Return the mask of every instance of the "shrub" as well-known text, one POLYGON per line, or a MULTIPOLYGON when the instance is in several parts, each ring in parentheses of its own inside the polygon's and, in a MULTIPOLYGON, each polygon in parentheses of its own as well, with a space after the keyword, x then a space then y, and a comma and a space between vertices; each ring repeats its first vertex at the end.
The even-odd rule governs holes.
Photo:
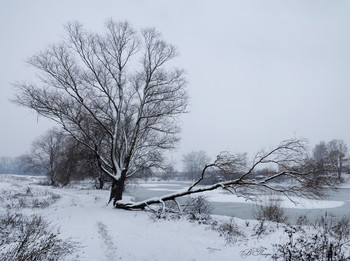
POLYGON ((6 200, 2 200, 0 203, 0 207, 2 205, 8 209, 34 208, 46 208, 56 202, 60 197, 60 195, 51 192, 47 190, 34 190, 28 186, 24 192, 18 192, 10 190, 11 191, 2 191, 2 195, 6 195, 6 200))
POLYGON ((0 260, 5 261, 10 261, 15 260, 19 261, 32 260, 40 261, 49 260, 60 260, 66 256, 74 253, 77 249, 78 245, 69 239, 63 240, 59 238, 59 232, 54 230, 42 217, 37 215, 27 216, 17 213, 13 213, 7 212, 7 213, 0 215, 0 260))
POLYGON ((350 238, 350 216, 345 215, 341 218, 339 218, 333 215, 326 212, 324 216, 319 217, 315 222, 315 227, 319 227, 325 233, 329 233, 340 241, 342 241, 350 238))
POLYGON ((238 237, 243 237, 244 235, 240 230, 233 217, 228 221, 224 222, 218 226, 218 230, 220 234, 220 236, 223 236, 224 237, 227 244, 233 244, 237 241, 238 237))
POLYGON ((288 219, 283 208, 281 206, 281 199, 277 197, 271 196, 264 202, 259 203, 261 204, 256 204, 256 211, 255 215, 256 219, 260 220, 277 222, 279 223, 283 223, 287 222, 288 219))
POLYGON ((253 229, 254 234, 252 235, 257 236, 259 237, 266 232, 267 228, 266 224, 265 226, 265 222, 264 220, 260 220, 259 224, 255 225, 253 229))
POLYGON ((152 215, 149 215, 152 220, 154 221, 157 219, 172 220, 176 220, 180 219, 183 213, 180 210, 178 204, 173 201, 167 201, 163 203, 165 204, 156 209, 153 209, 149 208, 149 210, 151 210, 152 215))
POLYGON ((311 260, 326 261, 333 260, 331 261, 350 260, 350 254, 349 250, 350 246, 349 226, 350 220, 348 216, 344 216, 343 218, 339 219, 333 216, 328 216, 327 213, 316 221, 313 227, 305 227, 309 230, 304 230, 303 228, 294 226, 285 228, 289 238, 289 239, 286 243, 273 245, 276 250, 273 256, 274 260, 311 260))
POLYGON ((303 216, 299 216, 296 222, 296 224, 298 227, 307 226, 305 225, 310 225, 310 223, 306 215, 301 215, 303 216))
POLYGON ((206 221, 210 219, 211 219, 210 213, 211 213, 212 208, 210 204, 207 200, 205 196, 201 195, 198 196, 194 198, 189 199, 184 210, 185 213, 189 214, 190 219, 193 220, 206 221))

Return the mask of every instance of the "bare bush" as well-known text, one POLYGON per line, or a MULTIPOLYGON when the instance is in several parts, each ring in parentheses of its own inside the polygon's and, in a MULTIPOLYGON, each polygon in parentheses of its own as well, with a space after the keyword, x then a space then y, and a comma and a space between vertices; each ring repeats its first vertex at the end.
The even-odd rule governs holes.
POLYGON ((208 224, 208 221, 212 219, 210 215, 212 208, 210 204, 203 195, 200 195, 196 197, 189 197, 186 203, 182 206, 177 200, 163 202, 164 204, 157 208, 151 208, 149 205, 148 208, 152 213, 151 218, 154 219, 164 219, 169 220, 180 219, 182 215, 188 216, 189 220, 193 221, 195 220, 201 223, 208 224))
POLYGON ((260 220, 259 224, 255 225, 253 229, 254 233, 253 235, 256 236, 260 237, 262 235, 267 233, 267 227, 265 223, 265 220, 260 220))
POLYGON ((3 195, 6 195, 6 200, 1 200, 0 206, 2 205, 8 209, 34 208, 46 208, 55 203, 59 198, 60 200, 60 195, 51 192, 47 190, 34 190, 28 186, 25 192, 3 191, 2 192, 3 195))
POLYGON ((7 261, 18 260, 16 261, 35 260, 39 261, 54 260, 60 260, 66 256, 70 255, 77 250, 78 244, 70 239, 64 239, 59 238, 59 231, 52 228, 49 223, 45 221, 42 217, 37 215, 27 216, 17 213, 13 213, 7 212, 7 213, 0 215, 0 260, 7 261))
POLYGON ((306 215, 301 215, 303 216, 299 216, 296 222, 296 224, 298 227, 307 226, 305 225, 310 225, 310 221, 308 219, 306 215))
POLYGON ((201 195, 198 196, 193 198, 189 199, 184 210, 185 213, 189 214, 189 218, 192 220, 206 221, 210 219, 211 219, 210 213, 211 213, 212 208, 210 204, 207 200, 205 196, 201 195))
POLYGON ((332 214, 328 214, 327 211, 324 216, 319 217, 315 222, 315 227, 317 227, 324 231, 324 233, 329 233, 339 241, 343 241, 347 239, 350 239, 350 216, 344 216, 341 218, 339 218, 332 214))
POLYGON ((278 244, 274 245, 276 251, 272 257, 276 260, 309 260, 330 261, 350 260, 350 235, 349 230, 350 218, 347 216, 340 218, 335 217, 326 213, 325 215, 316 220, 313 226, 298 227, 294 226, 286 228, 286 233, 288 234, 289 240, 282 244, 278 244))
POLYGON ((235 221, 234 218, 231 218, 231 219, 222 223, 218 226, 218 230, 220 234, 220 236, 223 236, 226 242, 226 244, 233 244, 237 241, 239 237, 243 237, 245 235, 240 231, 239 227, 235 221))
POLYGON ((285 213, 285 212, 281 206, 281 199, 277 197, 273 196, 269 196, 265 202, 263 202, 256 204, 256 211, 255 215, 256 219, 261 220, 271 221, 279 223, 283 223, 287 222, 288 219, 285 213))

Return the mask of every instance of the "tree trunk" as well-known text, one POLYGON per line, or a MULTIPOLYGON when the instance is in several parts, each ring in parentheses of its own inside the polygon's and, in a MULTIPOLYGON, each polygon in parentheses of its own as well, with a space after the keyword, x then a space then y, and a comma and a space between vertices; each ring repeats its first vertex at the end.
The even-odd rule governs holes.
POLYGON ((116 206, 117 201, 122 200, 122 196, 124 191, 125 183, 125 176, 126 175, 122 174, 121 178, 117 179, 118 180, 113 180, 111 188, 110 198, 109 203, 113 200, 113 205, 116 206))
POLYGON ((95 188, 101 190, 103 189, 105 181, 104 183, 104 181, 102 177, 98 177, 95 181, 95 188))
POLYGON ((342 161, 340 158, 339 162, 340 161, 339 163, 338 176, 339 181, 341 179, 342 167, 342 161))

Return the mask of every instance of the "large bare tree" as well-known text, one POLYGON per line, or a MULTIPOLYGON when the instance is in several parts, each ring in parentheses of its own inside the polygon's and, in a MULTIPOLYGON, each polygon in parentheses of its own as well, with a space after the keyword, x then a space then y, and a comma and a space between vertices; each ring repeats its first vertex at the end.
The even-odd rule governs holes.
POLYGON ((183 70, 173 67, 170 62, 178 55, 174 46, 165 42, 154 28, 147 28, 138 32, 126 22, 116 22, 111 20, 106 23, 106 30, 104 34, 88 32, 77 21, 66 26, 67 37, 60 44, 52 44, 44 51, 40 52, 29 59, 29 64, 40 71, 40 84, 18 83, 19 92, 15 99, 16 103, 34 109, 38 114, 56 121, 72 136, 96 154, 100 168, 113 180, 110 198, 115 203, 121 199, 126 179, 136 174, 140 168, 162 167, 163 160, 162 151, 174 148, 178 140, 179 126, 176 117, 185 112, 188 101, 183 70))

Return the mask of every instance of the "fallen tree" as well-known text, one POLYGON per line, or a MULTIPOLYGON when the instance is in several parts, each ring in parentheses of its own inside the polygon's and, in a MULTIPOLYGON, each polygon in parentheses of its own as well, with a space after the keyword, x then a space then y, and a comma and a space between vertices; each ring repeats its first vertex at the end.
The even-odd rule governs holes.
POLYGON ((160 197, 152 198, 139 202, 131 202, 117 201, 115 205, 117 208, 128 209, 143 209, 148 207, 153 204, 161 204, 163 212, 165 209, 165 201, 175 201, 180 211, 182 211, 177 199, 184 196, 215 190, 221 188, 240 197, 251 199, 253 195, 259 192, 263 193, 267 191, 271 191, 283 194, 293 201, 290 197, 292 195, 311 198, 322 198, 326 196, 329 189, 335 189, 339 181, 335 178, 326 174, 318 167, 314 165, 307 155, 307 151, 306 146, 308 142, 304 139, 290 139, 281 142, 277 147, 267 152, 263 150, 258 152, 250 168, 240 174, 237 178, 207 186, 198 187, 208 170, 220 171, 226 175, 237 174, 237 169, 241 168, 244 164, 238 154, 236 155, 225 152, 220 153, 214 162, 205 166, 202 171, 201 176, 198 180, 191 185, 188 189, 165 195, 160 197), (254 170, 269 165, 274 165, 277 169, 276 173, 269 173, 262 177, 255 176, 254 170), (286 182, 273 182, 282 177, 286 177, 286 182))

